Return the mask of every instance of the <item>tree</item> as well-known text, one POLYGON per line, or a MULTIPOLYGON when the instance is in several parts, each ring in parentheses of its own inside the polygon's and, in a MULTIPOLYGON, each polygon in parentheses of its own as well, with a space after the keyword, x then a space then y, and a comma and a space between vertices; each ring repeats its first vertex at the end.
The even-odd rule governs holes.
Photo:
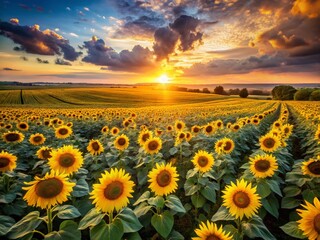
POLYGON ((225 93, 224 88, 222 86, 218 86, 214 89, 214 93, 216 94, 220 94, 221 95, 225 93))
POLYGON ((281 86, 277 86, 273 88, 271 94, 272 92, 273 99, 278 100, 292 100, 294 99, 294 95, 297 90, 293 87, 288 85, 283 85, 281 86))
POLYGON ((207 88, 203 88, 203 91, 201 92, 206 93, 210 93, 209 89, 207 88))
POLYGON ((240 91, 240 89, 238 88, 234 89, 229 89, 228 92, 230 95, 239 95, 240 91))
POLYGON ((304 89, 299 89, 294 95, 294 100, 302 101, 305 100, 305 101, 309 100, 311 93, 315 90, 311 88, 302 88, 304 89))
POLYGON ((244 88, 240 90, 239 96, 242 98, 247 98, 249 94, 247 88, 244 88))
POLYGON ((318 90, 316 90, 311 93, 310 98, 311 101, 320 101, 320 89, 318 90))

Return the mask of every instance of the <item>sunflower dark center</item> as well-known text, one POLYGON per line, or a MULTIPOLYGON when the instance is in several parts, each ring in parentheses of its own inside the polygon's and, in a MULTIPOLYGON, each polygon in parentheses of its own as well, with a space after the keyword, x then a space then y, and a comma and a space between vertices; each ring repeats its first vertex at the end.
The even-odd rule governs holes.
POLYGON ((118 144, 121 146, 125 145, 126 143, 126 139, 124 138, 119 138, 118 140, 118 144))
POLYGON ((272 138, 267 138, 263 141, 263 145, 268 148, 273 148, 275 144, 275 140, 272 138))
POLYGON ((44 198, 52 198, 60 194, 61 193, 63 188, 63 184, 60 180, 55 178, 50 178, 52 179, 48 179, 40 181, 36 186, 35 191, 38 196, 44 198))
POLYGON ((114 135, 115 134, 119 131, 115 129, 113 131, 114 135))
POLYGON ((320 233, 320 214, 317 214, 314 218, 314 223, 313 221, 314 225, 314 229, 316 230, 319 235, 320 233))
POLYGON ((51 153, 51 150, 46 150, 48 149, 42 151, 42 156, 46 159, 51 158, 52 157, 50 153, 51 153))
POLYGON ((93 142, 91 146, 92 146, 93 150, 98 151, 100 149, 100 145, 96 142, 93 142))
POLYGON ((64 128, 60 128, 62 129, 59 129, 59 134, 64 135, 68 134, 68 129, 64 128))
POLYGON ((232 145, 230 141, 226 141, 228 142, 225 142, 224 149, 226 151, 230 150, 232 146, 232 145))
POLYGON ((289 133, 289 128, 286 127, 284 130, 285 133, 289 133))
POLYGON ((223 124, 220 122, 218 122, 217 125, 219 127, 223 124))
POLYGON ((238 207, 240 208, 244 208, 248 207, 248 206, 250 203, 250 199, 247 193, 240 191, 235 194, 234 193, 233 200, 234 204, 238 207))
POLYGON ((37 136, 33 138, 33 141, 37 143, 42 141, 43 138, 41 136, 37 136))
POLYGON ((207 166, 207 165, 209 161, 207 157, 205 156, 201 156, 198 158, 198 162, 199 166, 203 167, 207 166))
POLYGON ((185 138, 185 134, 184 133, 180 133, 179 138, 181 139, 185 138))
POLYGON ((178 123, 177 126, 178 129, 181 129, 182 128, 182 124, 180 123, 178 123))
POLYGON ((217 146, 220 147, 223 145, 223 142, 218 142, 217 146))
POLYGON ((125 124, 124 124, 126 127, 129 126, 130 123, 129 122, 125 122, 125 124))
POLYGON ((123 183, 122 183, 119 181, 114 181, 107 185, 107 186, 104 190, 104 196, 109 200, 114 200, 119 198, 122 194, 124 190, 124 188, 123 183))
POLYGON ((69 167, 73 165, 75 161, 75 159, 74 155, 73 155, 69 153, 65 153, 61 155, 59 159, 59 162, 62 167, 69 167))
POLYGON ((210 235, 205 239, 208 240, 222 240, 220 238, 214 235, 210 235))
POLYGON ((267 160, 260 160, 256 162, 255 163, 255 169, 260 172, 265 172, 269 170, 270 166, 270 162, 267 160))
POLYGON ((5 167, 9 165, 10 161, 9 159, 5 157, 1 157, 0 160, 0 168, 1 168, 5 167))
POLYGON ((26 129, 27 127, 27 125, 23 123, 18 126, 22 129, 26 129))
POLYGON ((159 145, 157 141, 155 140, 153 140, 149 142, 148 145, 148 149, 154 151, 152 150, 156 150, 157 149, 159 145))
POLYGON ((195 127, 193 131, 196 133, 199 132, 199 128, 195 127))
POLYGON ((164 187, 168 186, 171 182, 171 176, 170 172, 166 170, 163 170, 157 175, 156 180, 157 182, 160 187, 164 187))
POLYGON ((212 133, 213 127, 209 125, 209 126, 206 127, 206 132, 210 133, 211 131, 212 133))
POLYGON ((236 130, 240 129, 239 128, 239 125, 235 125, 234 128, 236 130))
POLYGON ((11 133, 7 134, 5 138, 6 138, 7 141, 12 142, 18 141, 20 139, 20 135, 16 133, 11 133))
POLYGON ((150 138, 150 134, 148 133, 146 133, 142 135, 142 139, 144 142, 147 141, 148 138, 150 138))
POLYGON ((320 161, 316 161, 318 162, 313 162, 311 163, 307 166, 310 172, 316 175, 320 175, 320 161))

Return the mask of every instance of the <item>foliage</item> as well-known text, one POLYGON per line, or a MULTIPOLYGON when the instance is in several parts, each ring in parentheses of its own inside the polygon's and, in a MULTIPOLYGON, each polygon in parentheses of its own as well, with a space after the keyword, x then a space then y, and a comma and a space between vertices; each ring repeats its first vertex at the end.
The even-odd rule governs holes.
POLYGON ((292 100, 294 99, 294 95, 297 90, 293 87, 288 85, 284 85, 282 86, 277 86, 273 88, 271 92, 273 97, 273 99, 278 100, 292 100))

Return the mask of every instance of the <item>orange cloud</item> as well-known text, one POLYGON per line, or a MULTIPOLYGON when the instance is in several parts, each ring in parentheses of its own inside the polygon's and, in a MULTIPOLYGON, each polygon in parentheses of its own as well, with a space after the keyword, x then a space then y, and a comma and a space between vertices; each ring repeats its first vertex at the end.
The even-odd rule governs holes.
POLYGON ((310 18, 316 18, 320 16, 320 1, 310 0, 296 0, 291 10, 291 13, 294 15, 302 15, 306 16, 310 18))

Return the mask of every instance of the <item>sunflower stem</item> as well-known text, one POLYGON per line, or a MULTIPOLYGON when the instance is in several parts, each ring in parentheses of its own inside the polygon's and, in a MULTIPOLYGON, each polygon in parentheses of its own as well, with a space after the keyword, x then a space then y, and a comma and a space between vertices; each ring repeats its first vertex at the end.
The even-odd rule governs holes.
POLYGON ((41 232, 37 230, 33 230, 33 233, 37 233, 43 236, 44 238, 45 236, 46 235, 41 232))
POLYGON ((109 223, 110 225, 113 221, 113 212, 110 212, 109 215, 109 223))
POLYGON ((50 207, 51 208, 47 208, 47 215, 48 219, 47 223, 48 233, 52 232, 52 220, 53 222, 52 213, 52 208, 50 207))

